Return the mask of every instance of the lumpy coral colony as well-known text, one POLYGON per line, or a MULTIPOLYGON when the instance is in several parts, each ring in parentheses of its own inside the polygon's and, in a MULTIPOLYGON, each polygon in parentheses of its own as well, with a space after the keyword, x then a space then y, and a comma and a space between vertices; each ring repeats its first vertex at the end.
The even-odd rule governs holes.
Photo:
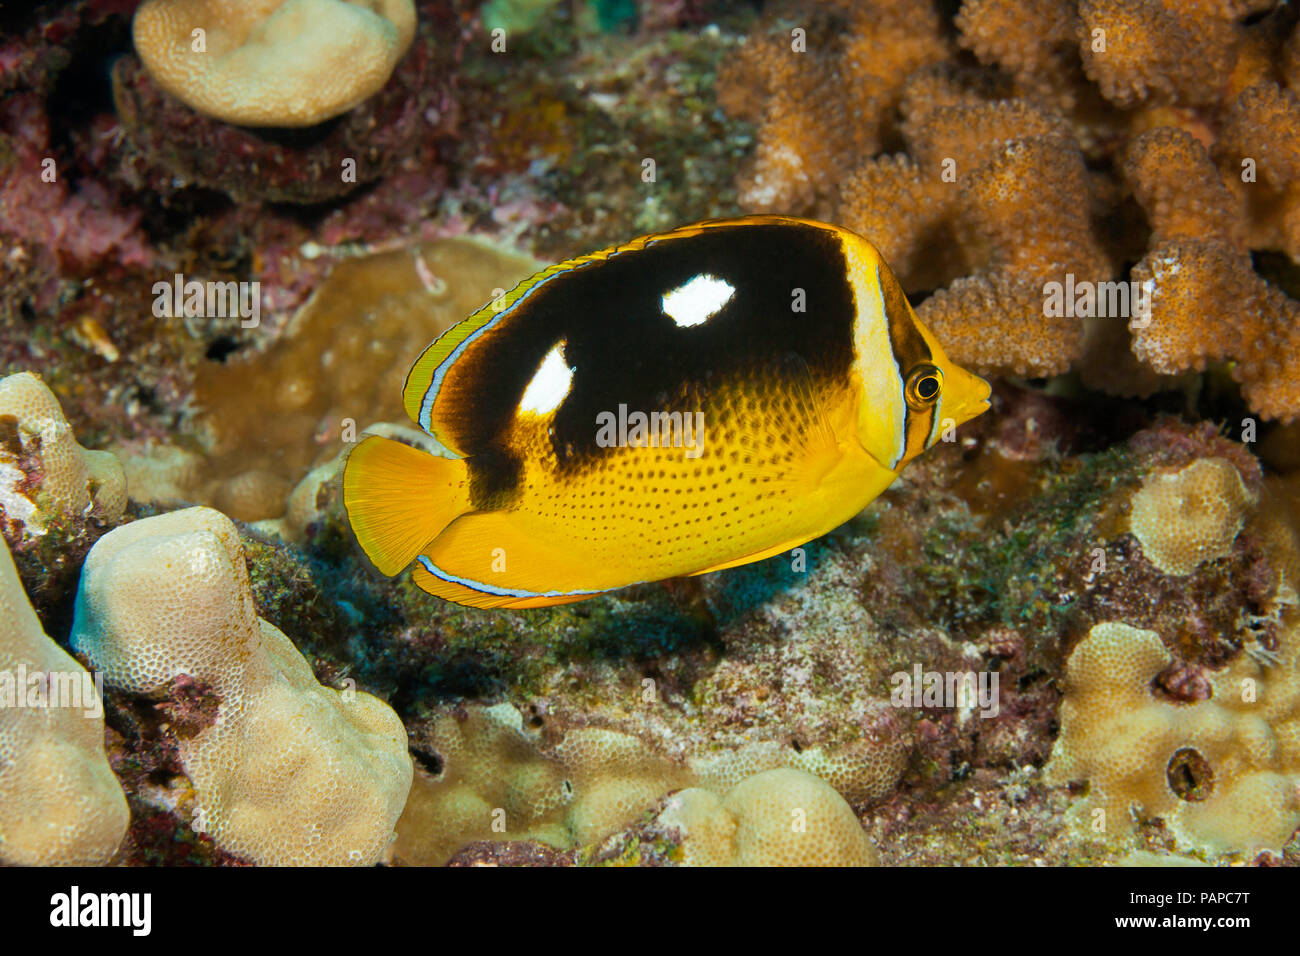
POLYGON ((0 859, 3 863, 540 865, 1300 863, 1300 13, 1270 0, 966 0, 832 0, 800 4, 523 2, 81 0, 0 15, 0 732, 0 859), (368 572, 349 534, 337 476, 348 447, 369 433, 440 451, 402 412, 402 374, 428 340, 548 262, 708 217, 777 212, 834 221, 874 242, 951 360, 995 380, 992 410, 948 437, 859 516, 826 537, 764 563, 522 614, 464 609, 368 572), (14 674, 63 674, 40 693, 76 695, 86 715, 18 694, 14 674), (256 310, 206 307, 213 284, 255 285, 256 310), (176 309, 173 290, 196 279, 203 308, 176 309), (83 92, 102 69, 113 83, 97 100, 83 92))
POLYGON ((758 123, 756 154, 738 186, 746 209, 818 210, 875 241, 912 293, 933 292, 918 309, 957 360, 987 370, 1042 376, 1077 368, 1091 385, 1119 394, 1150 394, 1169 375, 1227 360, 1251 407, 1265 417, 1293 420, 1300 412, 1300 311, 1293 279, 1252 261, 1268 251, 1296 257, 1300 59, 1291 16, 1270 2, 1171 3, 983 0, 964 4, 951 24, 915 2, 826 3, 816 16, 794 11, 748 42, 722 73, 719 97, 729 109, 758 123), (1132 282, 1151 313, 1129 316, 1097 286, 1132 282), (1045 310, 1045 284, 1067 282, 1081 293, 1065 307, 1045 310), (1137 362, 1116 357, 1127 345, 1137 362))

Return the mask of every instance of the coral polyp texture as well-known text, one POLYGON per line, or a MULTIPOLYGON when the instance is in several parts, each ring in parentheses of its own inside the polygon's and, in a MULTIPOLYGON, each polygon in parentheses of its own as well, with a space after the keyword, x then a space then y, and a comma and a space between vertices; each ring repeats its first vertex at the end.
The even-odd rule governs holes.
POLYGON ((1259 541, 1262 577, 1253 623, 1239 636, 1234 621, 1223 630, 1224 650, 1207 655, 1179 633, 1163 634, 1115 620, 1096 624, 1072 652, 1066 666, 1060 731, 1046 773, 1050 782, 1087 781, 1088 791, 1070 809, 1076 827, 1113 838, 1132 837, 1139 822, 1161 820, 1179 849, 1212 857, 1282 851, 1300 822, 1300 619, 1294 585, 1300 554, 1294 511, 1272 492, 1265 497, 1249 490, 1238 467, 1224 458, 1208 456, 1178 469, 1149 474, 1131 501, 1130 528, 1146 556, 1164 575, 1187 576, 1232 559, 1246 530, 1259 541))
POLYGON ((411 783, 412 768, 401 721, 382 701, 355 690, 338 691, 318 684, 307 662, 281 631, 256 616, 238 533, 231 521, 212 509, 192 508, 134 522, 102 537, 89 554, 78 594, 72 641, 116 687, 137 695, 159 695, 181 674, 207 685, 219 703, 214 721, 191 734, 181 733, 178 746, 182 763, 197 792, 196 831, 207 833, 225 850, 263 864, 370 864, 384 856, 411 783))
MULTIPOLYGON (((140 865, 643 866, 1300 866, 1300 7, 1275 0, 82 0, 0 7, 0 538, 0 863, 140 865), (551 606, 483 611, 422 591, 416 561, 390 579, 367 563, 348 513, 369 494, 415 497, 401 532, 442 519, 428 480, 376 473, 343 487, 350 454, 372 435, 449 459, 440 441, 524 404, 527 356, 556 346, 522 334, 581 265, 563 269, 531 300, 420 375, 443 376, 485 342, 481 401, 458 409, 449 389, 421 428, 402 403, 407 373, 429 343, 547 266, 656 234, 642 253, 609 256, 651 312, 631 315, 571 284, 559 323, 619 340, 597 378, 641 389, 643 413, 685 411, 647 376, 688 366, 720 376, 752 342, 719 331, 768 308, 787 317, 793 370, 828 291, 845 288, 875 327, 874 270, 809 252, 818 282, 785 247, 720 270, 734 297, 694 329, 698 357, 664 353, 628 331, 668 319, 665 279, 636 261, 668 263, 674 285, 718 270, 666 234, 692 222, 756 215, 816 218, 873 243, 937 346, 990 383, 989 409, 958 427, 936 419, 929 448, 860 513, 828 533, 765 559, 551 606), (102 711, 19 706, 17 675, 40 671, 101 691, 102 711), (806 300, 754 294, 755 279, 796 269, 806 300)), ((602 505, 636 521, 696 527, 720 517, 711 498, 603 487, 602 505)), ((509 510, 514 451, 489 443, 464 463, 475 510, 509 510)), ((575 554, 531 562, 510 542, 482 540, 513 574, 521 560, 548 597, 584 577, 575 554)), ((557 406, 556 466, 527 480, 567 479, 572 461, 557 406)), ((559 404, 572 413, 591 391, 577 374, 559 404)), ((738 447, 765 447, 755 422, 737 422, 738 447)))
POLYGON ((127 801, 105 755, 103 707, 90 674, 42 631, 42 627, 26 597, 7 547, 0 541, 0 862, 10 865, 97 865, 109 862, 124 837, 128 821, 127 801))
POLYGON ((464 845, 476 840, 531 839, 563 850, 600 840, 628 824, 688 778, 684 770, 631 735, 598 728, 576 728, 546 752, 524 730, 522 715, 508 703, 488 708, 473 708, 461 718, 450 714, 434 723, 420 746, 437 755, 441 769, 436 779, 418 775, 411 800, 399 825, 395 857, 400 863, 443 863, 464 845))
POLYGON ((1199 459, 1177 472, 1150 475, 1133 498, 1129 528, 1140 543, 1147 558, 1164 573, 1186 575, 1206 561, 1227 556, 1244 524, 1247 512, 1254 499, 1246 489, 1239 471, 1231 462, 1221 458, 1199 459))
POLYGON ((985 371, 1044 376, 1079 368, 1094 387, 1131 396, 1179 386, 1175 374, 1223 363, 1241 384, 1246 402, 1262 417, 1293 421, 1300 413, 1300 303, 1294 281, 1262 265, 1251 253, 1274 250, 1296 256, 1299 107, 1296 100, 1293 20, 1269 4, 1040 0, 1030 3, 966 2, 952 22, 958 46, 971 50, 983 66, 957 65, 925 4, 909 15, 910 41, 889 42, 886 55, 861 59, 826 49, 890 34, 897 7, 879 2, 807 17, 794 4, 779 8, 720 81, 720 99, 735 115, 758 123, 755 157, 736 183, 745 209, 833 214, 878 243, 951 356, 985 371), (845 105, 865 98, 861 122, 845 122, 845 105), (808 54, 790 46, 790 30, 799 30, 808 54), (1087 328, 1099 321, 1128 327, 1128 332, 1087 328))
POLYGON ((1159 635, 1114 621, 1095 625, 1069 658, 1061 714, 1062 728, 1047 773, 1050 780, 1087 779, 1090 791, 1071 808, 1078 826, 1107 834, 1132 833, 1134 816, 1163 819, 1181 848, 1213 854, 1250 854, 1259 850, 1280 851, 1300 822, 1300 626, 1292 625, 1281 638, 1277 657, 1263 662, 1243 653, 1232 666, 1210 677, 1207 699, 1184 702, 1161 700, 1152 689, 1153 681, 1172 661, 1159 635))
POLYGON ((289 493, 312 466, 325 463, 349 443, 370 423, 407 420, 392 379, 403 377, 411 358, 434 336, 513 285, 533 268, 532 261, 468 239, 443 239, 344 261, 336 266, 291 321, 287 333, 268 349, 247 358, 208 363, 201 369, 196 386, 202 426, 211 444, 198 486, 175 492, 214 505, 241 521, 283 516, 289 493))
POLYGON ((738 182, 741 202, 757 211, 796 211, 825 202, 840 173, 859 157, 877 152, 895 136, 894 115, 904 78, 914 69, 947 58, 951 52, 937 15, 929 7, 904 0, 871 0, 865 3, 833 2, 821 5, 811 24, 794 18, 771 36, 751 38, 720 78, 720 101, 734 113, 761 123, 756 154, 738 182))
POLYGON ((684 836, 683 852, 686 865, 709 866, 876 866, 876 850, 845 800, 820 777, 794 768, 768 770, 741 780, 720 799, 712 791, 690 788, 675 794, 660 817, 662 823, 680 828, 684 836))
MULTIPOLYGON (((1153 227, 1151 248, 1132 271, 1133 279, 1151 291, 1151 315, 1131 321, 1134 353, 1159 373, 1203 369, 1210 360, 1236 359, 1232 374, 1243 383, 1244 398, 1265 417, 1292 418, 1300 404, 1300 303, 1255 273, 1246 243, 1245 226, 1232 212, 1233 201, 1204 146, 1186 131, 1160 127, 1142 134, 1131 144, 1124 170, 1153 227)), ((1272 166, 1272 176, 1289 175, 1282 162, 1272 166)))
POLYGON ((415 11, 411 0, 378 0, 369 4, 347 0, 256 0, 242 3, 219 0, 146 0, 136 12, 133 25, 135 47, 152 77, 167 91, 200 112, 224 121, 247 126, 301 127, 317 124, 347 111, 382 88, 411 42, 415 29, 415 11))
POLYGON ((869 740, 828 753, 751 743, 723 753, 686 757, 666 753, 633 734, 595 726, 549 727, 543 735, 529 729, 517 707, 502 704, 439 716, 417 740, 418 750, 436 758, 437 775, 420 773, 399 827, 395 859, 401 863, 441 863, 475 841, 535 841, 561 851, 596 844, 634 823, 644 812, 663 805, 668 794, 685 787, 667 806, 691 811, 684 816, 660 816, 663 823, 698 830, 699 846, 687 841, 683 862, 692 865, 874 865, 874 849, 848 803, 875 802, 892 791, 902 773, 908 747, 904 738, 874 744, 869 740))

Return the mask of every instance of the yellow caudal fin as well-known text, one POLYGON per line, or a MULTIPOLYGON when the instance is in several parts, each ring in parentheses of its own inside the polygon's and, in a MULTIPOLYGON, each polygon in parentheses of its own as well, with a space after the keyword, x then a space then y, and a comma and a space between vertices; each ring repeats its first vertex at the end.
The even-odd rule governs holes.
POLYGON ((391 577, 405 568, 448 524, 469 507, 467 466, 463 460, 443 458, 386 438, 371 435, 356 446, 348 456, 343 473, 344 503, 352 529, 366 554, 381 572, 391 577))

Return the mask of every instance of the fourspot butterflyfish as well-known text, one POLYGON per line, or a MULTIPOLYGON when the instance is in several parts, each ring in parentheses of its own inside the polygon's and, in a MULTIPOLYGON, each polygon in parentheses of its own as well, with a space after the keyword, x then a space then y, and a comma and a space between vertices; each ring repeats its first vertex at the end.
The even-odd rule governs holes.
POLYGON ((871 244, 848 230, 818 222, 772 215, 700 222, 546 267, 442 334, 420 356, 407 375, 403 396, 408 415, 448 451, 446 458, 379 436, 364 438, 345 461, 344 504, 360 545, 379 570, 391 577, 413 563, 414 580, 426 591, 469 606, 523 608, 576 601, 636 583, 710 572, 770 557, 824 534, 854 516, 893 482, 903 466, 959 424, 988 409, 989 384, 951 362, 914 313, 897 280, 871 244))

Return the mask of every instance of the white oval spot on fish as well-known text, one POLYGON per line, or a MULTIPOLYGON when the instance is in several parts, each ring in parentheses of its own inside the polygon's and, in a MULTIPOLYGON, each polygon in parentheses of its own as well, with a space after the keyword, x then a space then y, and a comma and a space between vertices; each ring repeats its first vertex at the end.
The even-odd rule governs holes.
POLYGON ((682 285, 666 293, 662 298, 662 310, 680 327, 690 327, 702 324, 723 308, 734 296, 735 288, 723 279, 709 274, 698 274, 682 285))
POLYGON ((556 410, 570 390, 574 370, 567 365, 563 356, 563 348, 566 342, 560 341, 546 355, 525 390, 519 406, 521 411, 544 415, 556 410))

